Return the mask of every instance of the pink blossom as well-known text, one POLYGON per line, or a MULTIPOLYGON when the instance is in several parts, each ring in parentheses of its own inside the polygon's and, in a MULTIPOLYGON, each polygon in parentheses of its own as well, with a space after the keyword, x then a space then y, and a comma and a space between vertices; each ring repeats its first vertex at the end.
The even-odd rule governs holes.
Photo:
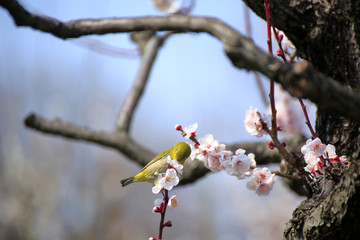
POLYGON ((251 190, 255 190, 256 192, 259 196, 264 195, 268 195, 271 190, 272 190, 275 178, 275 174, 272 174, 270 170, 266 167, 261 169, 257 168, 253 170, 250 180, 247 183, 247 187, 251 190))
POLYGON ((313 140, 311 139, 307 140, 306 144, 303 147, 302 145, 301 151, 304 155, 308 152, 311 151, 315 152, 316 156, 322 156, 326 148, 326 145, 324 144, 322 144, 321 140, 318 138, 317 138, 313 140))
POLYGON ((305 155, 304 157, 305 161, 308 164, 304 167, 305 171, 306 171, 310 173, 315 174, 318 172, 322 172, 323 166, 322 160, 318 157, 314 151, 308 151, 305 155))
POLYGON ((232 157, 229 163, 227 164, 226 171, 229 174, 237 177, 241 179, 244 178, 244 174, 250 170, 251 162, 251 161, 249 157, 245 155, 245 150, 241 149, 239 149, 236 151, 236 155, 232 157))
POLYGON ((184 137, 190 140, 191 137, 196 137, 196 131, 198 127, 198 124, 196 123, 193 124, 183 128, 184 137))
POLYGON ((152 0, 152 1, 157 9, 162 12, 167 14, 171 14, 179 12, 181 8, 181 5, 179 1, 175 0, 152 0))
POLYGON ((245 116, 245 127, 246 131, 252 135, 257 137, 261 137, 263 134, 264 133, 263 126, 261 119, 262 117, 263 122, 266 123, 268 122, 268 118, 269 118, 268 114, 262 114, 261 116, 257 109, 252 109, 252 107, 246 111, 245 116))
POLYGON ((344 163, 346 160, 347 162, 347 157, 344 155, 340 157, 336 154, 336 150, 334 145, 328 144, 325 149, 324 154, 323 152, 323 157, 324 159, 328 159, 331 163, 337 162, 344 163))

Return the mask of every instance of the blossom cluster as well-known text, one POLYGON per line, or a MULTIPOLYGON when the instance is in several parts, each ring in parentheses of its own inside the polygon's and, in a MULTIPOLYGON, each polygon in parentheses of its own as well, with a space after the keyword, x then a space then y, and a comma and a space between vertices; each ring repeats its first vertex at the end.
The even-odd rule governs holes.
POLYGON ((332 163, 337 162, 343 163, 347 161, 347 157, 344 155, 339 157, 336 153, 336 150, 334 146, 330 144, 327 145, 323 144, 319 138, 313 139, 308 139, 305 145, 301 149, 302 154, 304 154, 304 158, 306 163, 304 170, 315 175, 318 173, 322 173, 325 162, 327 160, 332 163))
POLYGON ((180 124, 175 126, 176 130, 181 131, 184 137, 189 141, 192 151, 190 156, 192 160, 197 159, 203 162, 205 167, 206 167, 212 171, 217 172, 224 170, 230 175, 237 177, 239 179, 243 179, 247 177, 250 177, 248 188, 252 190, 255 190, 258 195, 267 195, 270 191, 274 183, 274 174, 271 173, 269 169, 265 168, 261 169, 256 168, 255 154, 250 153, 246 155, 245 150, 240 148, 236 150, 235 154, 231 151, 227 150, 225 144, 221 144, 215 139, 213 135, 209 134, 197 141, 196 136, 197 124, 194 124, 184 128, 182 128, 180 124), (261 175, 263 172, 270 173, 270 174, 261 175))

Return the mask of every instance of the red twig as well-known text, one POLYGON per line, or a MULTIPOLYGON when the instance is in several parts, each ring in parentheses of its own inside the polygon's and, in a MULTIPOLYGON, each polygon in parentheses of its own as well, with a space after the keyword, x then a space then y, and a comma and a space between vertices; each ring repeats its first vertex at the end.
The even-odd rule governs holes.
MULTIPOLYGON (((270 37, 271 32, 269 29, 273 28, 274 35, 279 47, 280 52, 281 53, 277 55, 282 58, 285 63, 287 63, 287 61, 285 53, 282 47, 282 45, 278 32, 274 26, 272 20, 270 13, 269 4, 269 0, 264 0, 264 4, 266 15, 267 24, 268 36, 268 41, 269 53, 272 57, 271 35, 270 37)), ((312 135, 312 138, 315 139, 316 135, 309 120, 308 114, 306 110, 306 107, 303 102, 301 98, 298 98, 300 104, 302 108, 305 118, 305 122, 309 129, 312 135)), ((272 82, 270 79, 270 85, 271 83, 270 90, 270 99, 271 103, 272 103, 271 99, 272 87, 272 82)), ((272 114, 274 113, 272 104, 271 104, 272 114)), ((273 125, 272 121, 272 131, 274 131, 273 125)), ((273 117, 272 120, 273 121, 273 117)))
POLYGON ((162 238, 163 229, 165 226, 164 222, 165 218, 165 215, 169 199, 168 196, 168 190, 164 189, 163 188, 164 194, 164 205, 162 205, 160 215, 161 213, 161 218, 160 222, 159 231, 158 240, 161 240, 162 238))
POLYGON ((272 50, 271 33, 271 26, 272 24, 269 5, 269 0, 264 0, 264 5, 266 16, 267 25, 267 29, 268 39, 267 37, 268 51, 269 53, 272 57, 272 50))
MULTIPOLYGON (((271 130, 273 134, 273 135, 277 137, 277 129, 276 116, 275 97, 275 93, 274 89, 275 83, 273 79, 270 79, 270 91, 269 95, 271 110, 272 115, 271 120, 271 130)), ((270 12, 269 4, 269 0, 264 0, 264 4, 266 16, 267 26, 267 31, 268 39, 267 37, 268 50, 270 55, 273 56, 272 49, 271 32, 272 22, 270 12)))
POLYGON ((312 139, 315 139, 316 137, 316 135, 313 129, 309 119, 308 114, 306 110, 306 107, 301 98, 298 98, 300 104, 303 110, 304 116, 305 114, 305 120, 306 118, 305 122, 307 125, 312 135, 312 139))

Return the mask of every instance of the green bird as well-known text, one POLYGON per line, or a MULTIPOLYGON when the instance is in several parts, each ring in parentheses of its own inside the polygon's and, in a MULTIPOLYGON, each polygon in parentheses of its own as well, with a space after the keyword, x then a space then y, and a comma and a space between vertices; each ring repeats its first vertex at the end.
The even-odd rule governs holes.
POLYGON ((133 176, 124 179, 120 181, 123 188, 124 187, 134 182, 147 182, 154 183, 160 173, 165 173, 168 167, 167 160, 169 156, 179 164, 184 164, 185 160, 190 156, 191 150, 188 144, 184 142, 179 142, 174 146, 169 149, 162 152, 158 155, 145 166, 140 172, 133 176))

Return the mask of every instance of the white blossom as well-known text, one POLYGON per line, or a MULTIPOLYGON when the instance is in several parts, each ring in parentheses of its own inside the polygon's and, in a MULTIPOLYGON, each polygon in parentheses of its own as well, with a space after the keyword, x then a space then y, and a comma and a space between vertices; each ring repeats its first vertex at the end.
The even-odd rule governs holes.
POLYGON ((244 178, 244 174, 250 170, 251 162, 249 157, 245 155, 245 150, 241 149, 239 149, 236 151, 236 155, 234 155, 231 159, 230 163, 227 165, 226 172, 231 175, 235 176, 241 179, 244 178))
POLYGON ((179 179, 177 175, 176 170, 172 169, 167 169, 167 170, 164 177, 162 177, 159 181, 160 186, 165 189, 168 190, 170 190, 179 183, 179 179))
POLYGON ((183 165, 178 163, 176 160, 171 159, 171 156, 169 156, 168 155, 167 162, 170 166, 172 168, 176 170, 176 172, 182 174, 183 172, 183 165))
POLYGON ((257 137, 261 137, 262 136, 264 132, 263 127, 263 121, 266 125, 269 121, 269 117, 271 117, 267 114, 260 114, 257 109, 252 109, 252 107, 246 111, 245 116, 245 127, 246 131, 252 135, 257 137))
POLYGON ((304 155, 308 152, 311 151, 315 152, 316 156, 322 156, 326 148, 326 145, 324 144, 322 144, 321 140, 318 138, 313 139, 315 140, 310 139, 309 138, 304 146, 302 146, 301 151, 304 155))
POLYGON ((176 208, 178 206, 178 202, 176 198, 176 195, 173 195, 173 196, 169 198, 168 205, 169 207, 176 208))
POLYGON ((253 190, 257 191, 256 192, 259 196, 264 195, 268 195, 271 190, 272 190, 275 179, 275 174, 271 173, 272 172, 266 167, 261 169, 257 168, 253 170, 252 174, 247 184, 248 189, 253 190))
POLYGON ((162 12, 167 14, 171 14, 179 12, 181 8, 181 4, 180 1, 176 0, 152 0, 153 3, 158 10, 162 12))

